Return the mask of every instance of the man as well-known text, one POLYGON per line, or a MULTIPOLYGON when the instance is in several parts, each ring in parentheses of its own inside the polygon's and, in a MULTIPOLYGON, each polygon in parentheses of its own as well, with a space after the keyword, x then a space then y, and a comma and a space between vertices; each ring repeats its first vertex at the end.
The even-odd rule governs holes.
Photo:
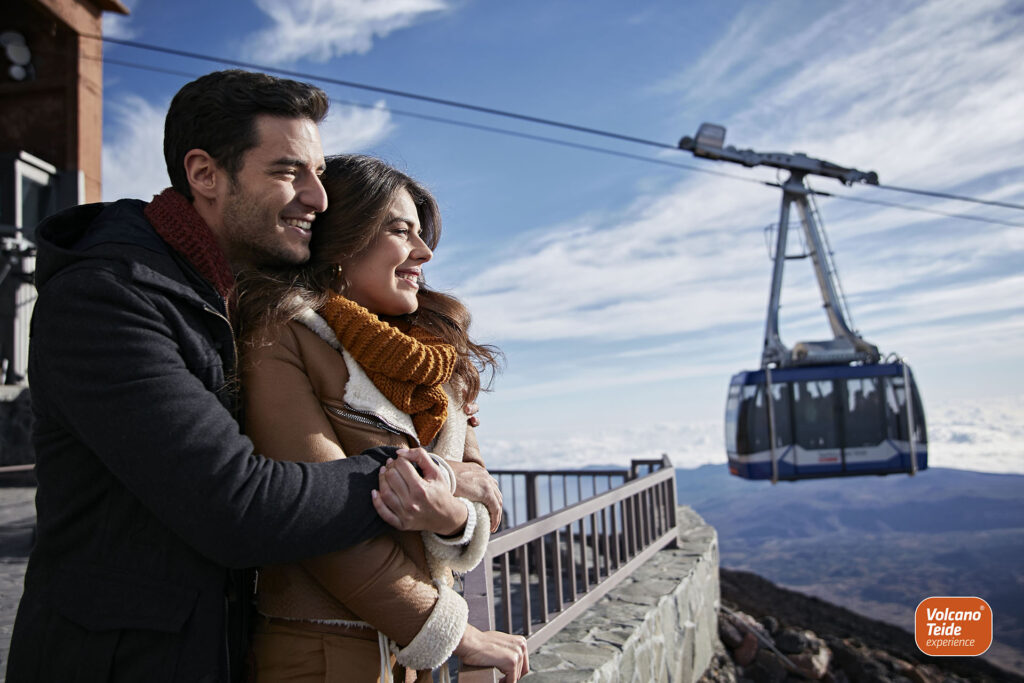
POLYGON ((394 452, 382 448, 345 460, 314 465, 271 461, 256 454, 236 422, 235 349, 227 305, 236 272, 252 266, 290 266, 307 260, 311 221, 327 204, 318 176, 324 164, 317 125, 327 112, 327 95, 313 86, 253 73, 231 71, 209 74, 185 86, 174 98, 167 116, 164 147, 172 186, 148 204, 135 200, 77 207, 46 220, 38 229, 37 301, 32 323, 30 361, 37 477, 37 543, 31 555, 12 641, 7 681, 240 681, 246 641, 244 607, 252 593, 252 575, 242 569, 323 554, 370 538, 386 528, 374 508, 398 527, 452 533, 466 523, 466 508, 454 499, 428 458, 412 455, 424 474, 402 502, 389 492, 390 509, 374 496, 380 467, 394 452))

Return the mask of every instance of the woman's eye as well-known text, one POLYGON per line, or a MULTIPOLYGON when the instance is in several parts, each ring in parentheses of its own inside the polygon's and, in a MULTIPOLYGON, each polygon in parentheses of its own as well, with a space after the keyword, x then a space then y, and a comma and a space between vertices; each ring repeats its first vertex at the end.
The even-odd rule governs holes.
POLYGON ((404 236, 408 236, 411 231, 407 228, 392 228, 392 233, 397 235, 404 236))

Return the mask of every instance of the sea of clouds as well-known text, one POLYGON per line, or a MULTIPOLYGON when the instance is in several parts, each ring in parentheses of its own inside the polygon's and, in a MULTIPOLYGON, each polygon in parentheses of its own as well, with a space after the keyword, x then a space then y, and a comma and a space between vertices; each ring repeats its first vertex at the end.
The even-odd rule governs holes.
MULTIPOLYGON (((666 453, 677 468, 693 468, 708 464, 726 464, 722 421, 708 420, 688 423, 658 423, 625 429, 571 434, 556 439, 488 439, 485 426, 479 432, 482 451, 491 469, 571 469, 597 465, 628 466, 632 459, 657 458, 666 453)), ((1024 397, 1003 397, 942 403, 930 407, 927 417, 929 466, 984 472, 1024 474, 1024 397)))

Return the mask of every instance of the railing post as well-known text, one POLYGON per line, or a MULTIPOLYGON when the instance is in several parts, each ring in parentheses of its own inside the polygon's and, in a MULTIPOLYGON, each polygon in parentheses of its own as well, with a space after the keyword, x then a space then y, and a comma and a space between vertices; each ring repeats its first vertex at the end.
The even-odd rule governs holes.
MULTIPOLYGON (((490 558, 486 558, 475 568, 467 573, 463 581, 464 596, 468 605, 468 623, 482 631, 495 630, 493 579, 493 564, 490 558)), ((497 669, 489 668, 466 667, 460 663, 459 680, 465 683, 497 683, 499 673, 497 669)))
POLYGON ((554 575, 556 582, 557 611, 563 610, 566 604, 565 597, 565 592, 563 580, 563 562, 562 539, 561 531, 556 529, 554 533, 554 550, 555 554, 554 561, 554 575))
POLYGON ((586 521, 584 517, 578 520, 579 526, 579 537, 580 553, 582 574, 583 592, 586 593, 590 591, 590 586, 587 545, 586 521))
POLYGON ((577 565, 575 555, 575 551, 574 522, 570 522, 567 527, 568 575, 570 582, 570 589, 571 601, 575 602, 577 598, 578 593, 576 569, 577 565))
POLYGON ((536 551, 541 608, 541 621, 547 623, 550 614, 547 575, 547 559, 546 536, 542 535, 536 542, 536 551))
POLYGON ((459 683, 498 683, 500 674, 498 670, 494 668, 483 668, 464 666, 460 668, 458 676, 459 683))
POLYGON ((671 470, 673 474, 672 478, 668 481, 669 491, 669 508, 668 513, 670 526, 677 529, 677 540, 675 540, 667 547, 674 548, 678 548, 678 538, 677 501, 677 486, 675 469, 667 453, 662 455, 663 467, 671 470))
POLYGON ((529 551, 530 543, 525 543, 519 547, 521 587, 523 630, 524 636, 529 636, 532 631, 532 617, 530 587, 531 588, 529 568, 529 551))
POLYGON ((509 553, 505 552, 500 555, 500 563, 502 578, 502 613, 504 621, 504 630, 509 633, 513 632, 511 599, 511 571, 509 559, 509 553))
POLYGON ((534 520, 539 516, 538 506, 537 473, 526 473, 527 522, 534 520))
POLYGON ((463 582, 464 596, 468 605, 468 622, 482 631, 495 630, 493 575, 492 561, 486 560, 465 575, 463 582))
POLYGON ((611 559, 610 536, 609 530, 607 509, 602 509, 600 518, 602 533, 602 546, 605 571, 605 576, 610 576, 612 572, 611 559))

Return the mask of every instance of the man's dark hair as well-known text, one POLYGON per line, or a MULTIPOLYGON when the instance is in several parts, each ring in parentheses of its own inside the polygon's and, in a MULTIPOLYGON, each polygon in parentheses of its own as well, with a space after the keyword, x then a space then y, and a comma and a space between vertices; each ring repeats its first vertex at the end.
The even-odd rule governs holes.
POLYGON ((183 86, 172 100, 165 122, 164 155, 172 187, 190 199, 193 199, 184 168, 184 157, 191 149, 203 149, 234 179, 241 167, 244 153, 258 144, 255 120, 259 114, 292 118, 307 118, 318 124, 325 118, 328 108, 328 98, 321 89, 309 84, 275 77, 262 73, 237 70, 227 70, 207 74, 183 86))

